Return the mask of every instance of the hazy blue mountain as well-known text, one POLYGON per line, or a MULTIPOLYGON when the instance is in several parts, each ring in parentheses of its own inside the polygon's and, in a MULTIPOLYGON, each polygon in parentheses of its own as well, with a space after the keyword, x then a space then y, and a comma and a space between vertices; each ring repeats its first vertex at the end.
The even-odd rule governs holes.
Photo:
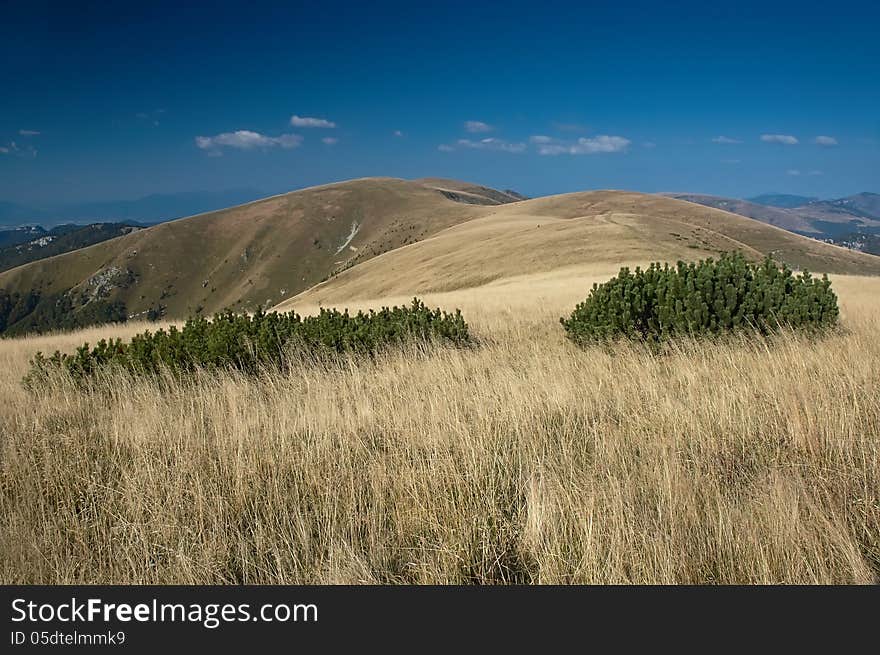
POLYGON ((799 207, 818 200, 818 198, 789 194, 781 194, 769 193, 745 199, 749 202, 757 204, 781 208, 792 208, 799 207))
POLYGON ((143 222, 159 222, 220 209, 249 202, 267 195, 259 190, 245 188, 214 192, 202 192, 198 191, 169 194, 154 194, 133 200, 109 201, 76 204, 67 206, 55 211, 59 218, 72 221, 86 220, 91 221, 132 220, 143 222))
POLYGON ((766 194, 754 197, 748 201, 700 194, 665 194, 683 200, 717 208, 752 218, 804 235, 873 254, 878 254, 878 240, 880 236, 880 194, 864 192, 847 197, 828 200, 811 200, 802 204, 793 204, 808 199, 803 196, 779 194, 766 194))
MULTIPOLYGON (((45 231, 42 227, 20 228, 14 231, 30 237, 26 240, 0 246, 0 272, 35 261, 85 247, 141 229, 139 226, 123 223, 102 222, 88 225, 64 224, 45 231)), ((0 231, 0 236, 6 233, 0 231)))
POLYGON ((40 237, 48 233, 45 229, 39 226, 25 226, 27 227, 0 228, 0 248, 7 246, 24 243, 40 237))
POLYGON ((18 226, 28 224, 34 224, 44 222, 49 216, 42 210, 12 202, 0 201, 0 226, 18 226))
POLYGON ((13 227, 38 224, 48 226, 64 223, 87 223, 121 221, 150 224, 220 209, 249 202, 268 195, 260 190, 248 188, 219 191, 199 191, 165 194, 154 194, 133 200, 103 201, 71 204, 42 208, 30 207, 16 203, 0 201, 0 226, 13 227))
POLYGON ((803 208, 815 211, 823 211, 832 214, 849 214, 858 217, 876 219, 880 219, 880 194, 865 192, 838 199, 811 202, 803 208))

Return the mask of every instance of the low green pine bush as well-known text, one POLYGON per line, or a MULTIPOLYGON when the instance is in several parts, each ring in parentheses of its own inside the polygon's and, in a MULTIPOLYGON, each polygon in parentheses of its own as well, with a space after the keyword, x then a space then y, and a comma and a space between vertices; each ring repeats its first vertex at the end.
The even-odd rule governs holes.
POLYGON ((646 270, 622 268, 618 276, 600 285, 594 285, 588 299, 577 305, 569 319, 560 318, 569 338, 580 344, 601 342, 622 338, 657 344, 673 337, 718 335, 740 329, 749 329, 765 334, 784 326, 814 330, 828 328, 836 323, 839 313, 836 296, 826 275, 819 280, 806 271, 796 276, 787 266, 780 267, 768 257, 762 264, 754 264, 736 253, 722 255, 719 260, 709 259, 695 263, 680 262, 674 267, 653 263, 646 270))
POLYGON ((252 374, 268 366, 283 366, 291 356, 319 358, 348 353, 372 356, 382 349, 407 342, 436 341, 462 345, 469 341, 468 327, 459 310, 451 313, 428 309, 420 300, 414 299, 409 307, 383 308, 379 311, 359 312, 355 315, 322 308, 318 315, 302 317, 294 313, 283 314, 260 311, 252 315, 228 312, 215 315, 211 320, 201 317, 190 318, 180 330, 176 327, 138 334, 125 344, 121 339, 101 340, 92 349, 87 342, 70 355, 56 351, 50 358, 38 352, 33 359, 25 384, 32 387, 54 370, 62 370, 79 379, 89 378, 103 368, 115 366, 137 374, 155 374, 165 369, 175 372, 185 372, 197 369, 234 369, 252 374))

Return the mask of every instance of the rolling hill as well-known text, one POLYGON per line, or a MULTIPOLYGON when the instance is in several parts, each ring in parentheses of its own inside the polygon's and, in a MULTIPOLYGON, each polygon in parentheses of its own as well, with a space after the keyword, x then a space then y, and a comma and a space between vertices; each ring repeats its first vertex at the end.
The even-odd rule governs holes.
POLYGON ((0 274, 0 330, 21 331, 49 329, 133 317, 183 316, 227 308, 248 309, 276 303, 310 287, 338 271, 395 248, 418 241, 452 225, 479 216, 487 207, 451 199, 449 191, 483 197, 482 205, 510 200, 513 196, 482 187, 444 181, 444 191, 431 184, 390 178, 368 178, 304 189, 227 209, 164 223, 85 248, 18 267, 0 274))
POLYGON ((818 237, 822 236, 821 230, 813 226, 810 220, 795 211, 744 200, 703 194, 665 194, 674 198, 727 211, 758 220, 777 227, 802 234, 818 237))
POLYGON ((815 226, 823 226, 826 231, 833 232, 852 231, 857 227, 864 228, 873 233, 880 233, 880 194, 868 193, 862 193, 834 200, 816 201, 797 207, 792 210, 812 221, 815 226))
POLYGON ((260 305, 285 307, 289 299, 321 301, 443 291, 478 286, 506 278, 588 266, 594 271, 613 272, 623 263, 688 259, 739 249, 756 259, 768 253, 797 267, 837 273, 880 274, 880 258, 817 242, 742 216, 667 197, 619 191, 584 192, 513 202, 519 195, 452 180, 424 179, 366 178, 300 190, 228 209, 168 222, 0 273, 0 332, 19 333, 138 318, 180 317, 226 309, 251 310, 260 305))
POLYGON ((504 204, 528 199, 527 197, 514 191, 508 190, 500 191, 492 188, 460 181, 442 178, 422 178, 414 181, 439 191, 445 196, 453 200, 470 204, 491 205, 504 204))
POLYGON ((862 193, 834 200, 812 200, 807 197, 772 194, 745 200, 702 194, 671 193, 663 195, 729 211, 753 218, 778 227, 816 238, 843 241, 853 233, 880 234, 880 194, 862 193))
POLYGON ((278 305, 281 311, 304 305, 330 305, 354 300, 436 293, 488 285, 498 285, 523 275, 540 276, 561 274, 586 291, 585 281, 612 274, 622 265, 703 257, 737 249, 757 260, 768 254, 793 266, 814 271, 880 275, 880 258, 803 237, 746 217, 667 197, 620 191, 595 191, 539 198, 482 210, 482 216, 450 227, 429 238, 371 259, 278 305))

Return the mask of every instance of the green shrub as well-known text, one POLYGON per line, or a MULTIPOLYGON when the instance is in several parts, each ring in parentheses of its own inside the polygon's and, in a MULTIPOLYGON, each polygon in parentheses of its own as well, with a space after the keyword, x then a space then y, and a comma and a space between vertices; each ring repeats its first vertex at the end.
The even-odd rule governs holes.
POLYGON ((751 264, 740 253, 723 255, 718 261, 709 259, 695 263, 678 262, 676 267, 655 263, 645 270, 622 268, 618 276, 600 285, 594 285, 588 298, 577 306, 569 318, 560 319, 569 337, 577 343, 599 342, 621 338, 657 343, 673 337, 716 335, 739 329, 750 329, 766 334, 783 326, 816 330, 832 326, 838 319, 837 299, 826 275, 817 280, 806 271, 797 276, 786 266, 780 267, 768 257, 762 264, 751 264))
POLYGON ((184 372, 199 369, 233 369, 253 373, 264 367, 283 365, 294 352, 307 358, 349 353, 371 355, 388 346, 413 341, 425 342, 434 340, 461 345, 469 340, 468 328, 458 309, 454 314, 429 309, 417 298, 407 307, 383 308, 379 311, 359 312, 355 315, 323 308, 317 316, 301 317, 295 313, 282 314, 259 311, 253 315, 229 313, 215 314, 212 320, 201 317, 190 318, 180 330, 175 327, 137 334, 127 344, 120 340, 101 340, 92 349, 87 342, 71 355, 58 352, 48 358, 38 352, 31 362, 31 371, 25 379, 26 385, 31 386, 43 379, 53 370, 64 370, 76 378, 88 378, 104 367, 115 366, 137 374, 154 374, 164 369, 184 372))

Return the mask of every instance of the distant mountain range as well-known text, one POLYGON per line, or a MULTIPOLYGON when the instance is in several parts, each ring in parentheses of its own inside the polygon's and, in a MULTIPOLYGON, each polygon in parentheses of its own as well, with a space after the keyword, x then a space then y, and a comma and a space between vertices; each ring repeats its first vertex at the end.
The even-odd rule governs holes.
POLYGON ((70 204, 49 208, 31 207, 16 203, 0 201, 0 227, 15 227, 27 225, 40 225, 47 227, 65 223, 128 222, 151 224, 243 204, 267 196, 265 192, 250 188, 242 188, 222 191, 200 191, 166 194, 153 194, 135 200, 106 201, 70 204))
POLYGON ((86 225, 68 224, 57 226, 48 230, 38 226, 19 228, 14 230, 0 231, 0 272, 34 261, 76 250, 142 229, 141 226, 124 223, 103 222, 86 225))
POLYGON ((744 199, 749 202, 762 205, 783 208, 790 208, 799 207, 820 200, 820 198, 788 194, 780 194, 770 193, 744 199))
POLYGON ((880 237, 880 194, 864 192, 839 199, 819 200, 807 197, 781 194, 768 194, 744 200, 699 194, 664 194, 669 196, 747 216, 775 226, 807 236, 860 249, 868 249, 860 243, 874 243, 875 239, 859 239, 859 235, 880 237))

